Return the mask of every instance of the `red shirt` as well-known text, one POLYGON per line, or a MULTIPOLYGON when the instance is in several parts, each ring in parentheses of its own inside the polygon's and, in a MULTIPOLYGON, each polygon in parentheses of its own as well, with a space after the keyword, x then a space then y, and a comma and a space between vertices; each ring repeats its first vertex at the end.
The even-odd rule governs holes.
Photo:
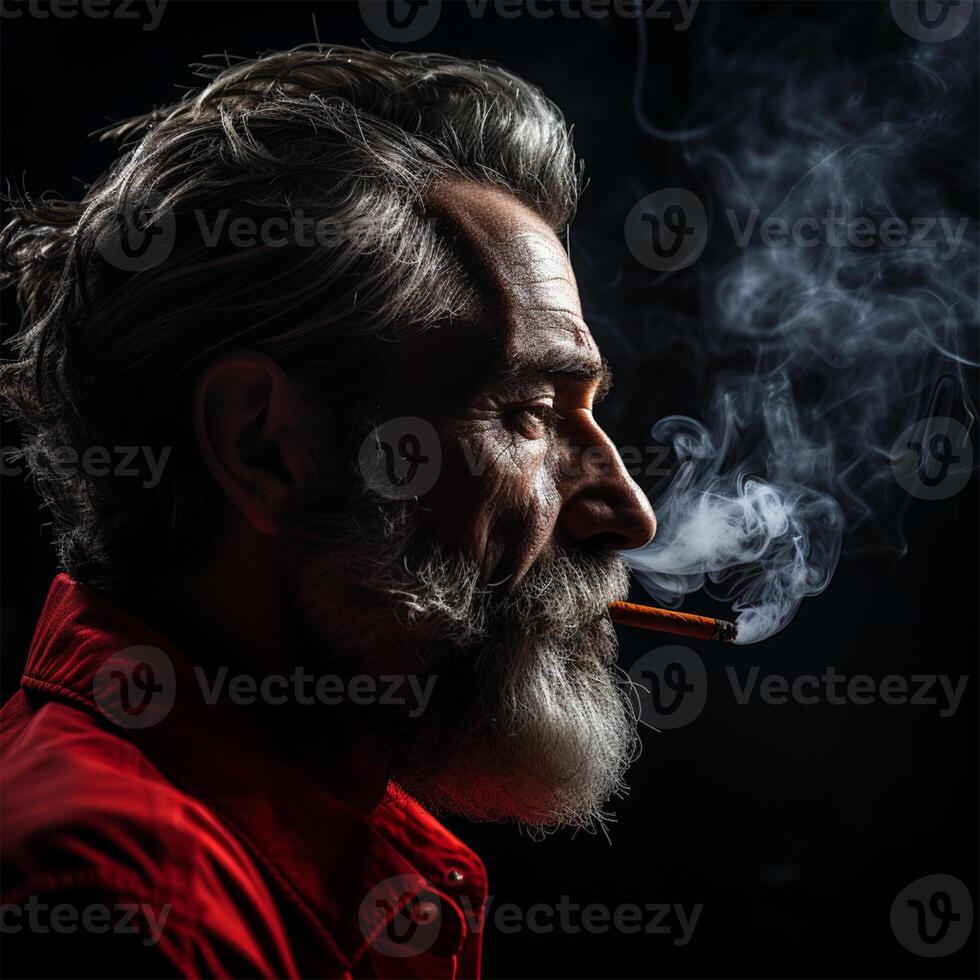
POLYGON ((158 634, 92 591, 61 574, 53 583, 33 640, 21 688, 0 713, 4 966, 5 975, 293 977, 478 977, 487 876, 479 858, 395 785, 368 817, 327 793, 314 774, 291 761, 246 710, 227 701, 206 704, 189 660, 158 634))

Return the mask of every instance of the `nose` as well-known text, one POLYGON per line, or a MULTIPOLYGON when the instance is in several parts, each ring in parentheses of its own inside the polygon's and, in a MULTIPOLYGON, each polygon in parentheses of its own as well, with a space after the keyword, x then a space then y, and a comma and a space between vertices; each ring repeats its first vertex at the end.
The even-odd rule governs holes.
POLYGON ((571 542, 612 550, 624 550, 640 548, 652 540, 657 530, 655 514, 646 496, 628 473, 621 457, 603 430, 593 423, 588 447, 581 451, 571 450, 565 458, 564 486, 565 500, 559 515, 558 524, 561 534, 571 542))

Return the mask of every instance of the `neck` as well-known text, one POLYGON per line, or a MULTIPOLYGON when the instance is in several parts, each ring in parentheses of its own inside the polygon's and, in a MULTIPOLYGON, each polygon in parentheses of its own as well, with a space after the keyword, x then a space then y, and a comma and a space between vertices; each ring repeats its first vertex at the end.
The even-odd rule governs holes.
POLYGON ((294 691, 308 694, 315 688, 317 676, 332 670, 322 648, 311 642, 289 597, 267 536, 245 533, 226 535, 223 544, 204 565, 172 577, 151 597, 130 604, 149 625, 175 643, 195 663, 209 669, 228 668, 228 678, 240 673, 254 679, 260 691, 262 680, 272 674, 286 679, 275 687, 277 699, 286 691, 286 703, 268 704, 259 697, 247 708, 294 763, 314 771, 331 793, 362 812, 369 812, 381 801, 389 778, 377 745, 352 705, 307 704, 307 697, 294 697, 294 691))

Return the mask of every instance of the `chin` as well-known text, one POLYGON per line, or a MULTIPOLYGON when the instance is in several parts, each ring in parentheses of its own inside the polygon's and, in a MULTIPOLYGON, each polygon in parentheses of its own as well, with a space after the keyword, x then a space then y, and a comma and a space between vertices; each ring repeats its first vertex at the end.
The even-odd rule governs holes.
POLYGON ((605 622, 580 631, 575 642, 518 642, 519 651, 511 650, 511 670, 500 672, 507 653, 498 646, 477 659, 492 676, 456 687, 452 705, 439 704, 431 722, 433 729, 417 743, 427 747, 428 765, 413 752, 395 772, 396 780, 431 809, 480 821, 508 821, 541 832, 562 827, 593 829, 605 823, 609 801, 625 794, 625 772, 638 753, 637 723, 628 688, 609 664, 615 657, 615 638, 605 622), (471 703, 463 703, 468 690, 471 703))

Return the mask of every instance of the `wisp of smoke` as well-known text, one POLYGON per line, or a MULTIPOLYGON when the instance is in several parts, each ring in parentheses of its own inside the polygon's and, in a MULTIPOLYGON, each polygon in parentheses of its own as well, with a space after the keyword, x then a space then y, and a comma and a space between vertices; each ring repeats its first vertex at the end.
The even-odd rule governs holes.
POLYGON ((910 424, 931 414, 955 415, 974 439, 975 404, 972 397, 977 363, 977 228, 969 190, 976 187, 976 23, 960 40, 934 46, 897 38, 901 50, 872 64, 829 63, 836 37, 778 28, 754 41, 741 36, 736 55, 708 45, 712 60, 701 77, 713 79, 705 100, 718 125, 686 128, 685 153, 712 216, 709 249, 694 268, 708 339, 696 357, 739 366, 716 377, 704 421, 674 415, 655 423, 653 437, 674 452, 678 468, 654 501, 661 530, 650 545, 625 556, 654 599, 672 607, 701 587, 732 604, 738 615, 739 643, 756 643, 786 626, 802 600, 826 588, 841 556, 903 550, 901 519, 911 499, 891 474, 899 436, 910 424), (766 242, 759 226, 769 217, 801 230, 781 246, 766 242), (905 226, 904 245, 888 234, 905 226), (859 245, 847 237, 857 228, 859 245))

